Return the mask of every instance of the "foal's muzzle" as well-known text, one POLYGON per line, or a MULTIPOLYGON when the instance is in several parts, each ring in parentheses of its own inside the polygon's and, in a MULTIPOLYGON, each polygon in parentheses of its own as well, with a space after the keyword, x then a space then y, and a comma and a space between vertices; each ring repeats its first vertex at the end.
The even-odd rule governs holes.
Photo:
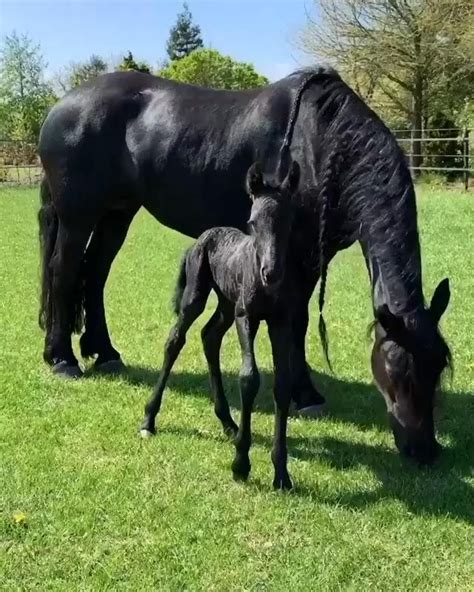
POLYGON ((261 280, 264 287, 272 289, 276 288, 282 280, 283 274, 278 271, 278 269, 270 269, 263 265, 260 270, 261 280))

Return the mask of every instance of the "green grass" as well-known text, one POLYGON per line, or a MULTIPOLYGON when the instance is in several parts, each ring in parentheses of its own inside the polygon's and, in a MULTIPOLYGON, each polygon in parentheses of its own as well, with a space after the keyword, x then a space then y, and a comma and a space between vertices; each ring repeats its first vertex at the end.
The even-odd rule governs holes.
MULTIPOLYGON (((423 250, 425 291, 429 298, 440 278, 451 277, 453 298, 442 326, 454 352, 455 378, 446 388, 438 433, 446 451, 434 470, 419 470, 399 459, 386 426, 383 399, 372 387, 368 364, 370 345, 366 333, 371 311, 368 280, 358 246, 340 254, 330 270, 327 318, 335 375, 326 375, 313 320, 307 355, 313 366, 323 371, 316 379, 329 400, 329 416, 321 421, 291 419, 289 468, 297 488, 290 494, 274 493, 271 488, 271 356, 264 330, 258 340, 258 359, 264 378, 254 422, 253 468, 248 485, 233 483, 230 470, 233 448, 222 436, 208 399, 208 385, 199 332, 215 301, 191 331, 188 343, 174 370, 155 439, 143 442, 136 436, 144 404, 157 377, 162 347, 172 320, 169 302, 179 257, 188 240, 155 223, 145 212, 138 216, 113 269, 107 291, 107 308, 112 337, 130 368, 127 376, 111 379, 90 376, 76 383, 56 380, 42 361, 42 334, 37 327, 38 265, 36 227, 37 191, 17 188, 3 191, 0 201, 0 590, 320 590, 474 590, 473 392, 473 271, 474 195, 420 189, 419 210, 423 250), (24 512, 27 525, 14 524, 13 514, 24 512)), ((231 402, 237 406, 238 347, 233 330, 226 339, 222 361, 231 402)))

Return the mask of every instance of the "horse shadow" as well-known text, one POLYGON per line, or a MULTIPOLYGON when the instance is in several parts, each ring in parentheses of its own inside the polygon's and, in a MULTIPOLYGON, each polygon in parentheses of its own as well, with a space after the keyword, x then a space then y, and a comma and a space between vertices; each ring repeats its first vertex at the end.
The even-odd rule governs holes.
MULTIPOLYGON (((379 481, 379 487, 374 491, 359 490, 335 495, 302 484, 295 487, 294 493, 320 502, 343 506, 358 510, 388 499, 395 499, 403 502, 409 511, 417 514, 450 515, 474 525, 474 490, 467 481, 473 475, 474 437, 472 430, 472 419, 474 415, 474 396, 468 393, 456 392, 444 392, 440 398, 442 410, 441 417, 437 422, 437 432, 447 443, 439 460, 431 468, 419 468, 409 461, 401 458, 394 446, 388 449, 382 446, 350 442, 327 436, 297 438, 290 435, 288 442, 290 456, 300 460, 312 462, 317 458, 334 469, 343 471, 362 466, 367 467, 379 481)), ((334 376, 316 373, 313 377, 315 383, 328 398, 328 417, 353 425, 362 430, 377 429, 388 429, 384 404, 376 388, 369 384, 338 379, 334 376)), ((207 373, 176 372, 170 376, 168 387, 186 396, 209 397, 209 383, 207 373)), ((132 384, 153 387, 158 379, 159 371, 150 368, 130 366, 118 378, 132 384)), ((261 371, 261 385, 254 411, 273 415, 272 373, 261 371)), ((224 373, 224 383, 229 404, 235 409, 241 408, 237 374, 224 373)), ((215 435, 175 425, 165 431, 182 435, 192 435, 223 442, 217 426, 215 435)), ((272 438, 256 432, 253 436, 254 443, 271 450, 272 438)), ((269 484, 250 479, 249 485, 266 489, 269 484)))

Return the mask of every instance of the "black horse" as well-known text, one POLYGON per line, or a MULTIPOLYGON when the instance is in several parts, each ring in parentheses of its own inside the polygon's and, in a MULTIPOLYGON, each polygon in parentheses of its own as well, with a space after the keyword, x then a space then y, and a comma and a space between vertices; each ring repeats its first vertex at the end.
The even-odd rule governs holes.
POLYGON ((290 489, 292 485, 287 468, 287 451, 286 436, 291 384, 290 349, 292 325, 291 320, 293 285, 288 255, 288 248, 292 216, 291 200, 298 186, 300 173, 299 165, 293 161, 285 181, 275 186, 265 181, 258 163, 254 163, 247 173, 247 191, 253 202, 249 222, 250 236, 235 228, 217 227, 204 232, 185 256, 182 263, 175 296, 175 309, 178 319, 171 331, 165 348, 163 366, 153 396, 145 407, 145 418, 140 431, 143 438, 155 434, 155 418, 160 409, 164 390, 173 365, 184 345, 187 331, 204 310, 210 291, 214 290, 218 298, 218 308, 202 331, 203 346, 208 365, 216 415, 220 420, 226 434, 235 437, 236 454, 232 466, 234 478, 246 480, 250 472, 251 416, 260 381, 254 353, 254 342, 261 320, 266 321, 271 342, 275 372, 274 386, 275 424, 272 458, 275 471, 273 486, 277 489, 290 489), (240 374, 241 412, 239 430, 232 419, 223 387, 219 360, 222 340, 235 319, 242 355, 242 366, 240 374))
POLYGON ((447 283, 439 285, 431 309, 425 308, 414 188, 405 158, 391 132, 333 70, 321 68, 310 71, 299 72, 269 86, 249 91, 217 91, 175 83, 137 72, 111 73, 73 90, 52 109, 42 128, 39 150, 46 176, 42 189, 40 220, 43 260, 43 292, 40 319, 46 331, 44 359, 59 373, 68 375, 81 373, 71 346, 71 332, 80 329, 83 309, 85 313, 85 331, 81 339, 82 356, 96 356, 98 366, 121 359, 108 337, 102 293, 113 260, 121 246, 134 215, 142 205, 164 224, 193 237, 214 226, 244 227, 250 211, 243 180, 252 161, 266 162, 269 171, 282 171, 291 158, 299 161, 302 169, 291 242, 299 299, 294 312, 293 397, 300 408, 321 403, 321 397, 311 384, 304 351, 309 299, 321 276, 320 309, 323 304, 327 265, 336 252, 359 240, 371 277, 377 340, 374 351, 376 378, 387 398, 398 446, 421 461, 433 460, 438 449, 433 430, 433 406, 435 386, 449 359, 449 351, 436 326, 449 298, 447 283))

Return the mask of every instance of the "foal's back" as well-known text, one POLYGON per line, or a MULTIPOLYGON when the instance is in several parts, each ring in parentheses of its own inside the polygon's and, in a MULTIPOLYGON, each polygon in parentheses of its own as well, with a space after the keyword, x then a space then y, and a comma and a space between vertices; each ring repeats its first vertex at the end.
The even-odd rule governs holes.
POLYGON ((244 282, 244 275, 248 276, 255 269, 255 252, 251 238, 238 229, 229 227, 216 227, 205 232, 200 236, 188 256, 188 269, 207 267, 210 275, 209 279, 217 290, 223 294, 229 301, 236 303, 241 293, 244 282))

